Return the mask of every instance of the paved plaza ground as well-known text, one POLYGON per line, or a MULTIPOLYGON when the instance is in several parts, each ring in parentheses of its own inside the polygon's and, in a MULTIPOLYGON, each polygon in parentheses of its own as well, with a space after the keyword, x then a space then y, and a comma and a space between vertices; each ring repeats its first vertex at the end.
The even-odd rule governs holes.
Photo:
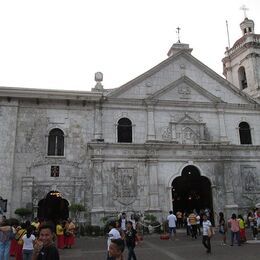
MULTIPOLYGON (((260 259, 260 240, 255 241, 251 240, 241 246, 234 245, 233 247, 229 245, 222 246, 220 242, 220 237, 217 233, 212 239, 212 254, 207 254, 201 242, 201 236, 196 241, 186 236, 184 231, 178 233, 178 238, 176 241, 168 240, 161 240, 158 234, 146 235, 143 242, 136 247, 137 260, 188 260, 190 259, 195 260, 208 259, 215 260, 213 259, 224 260, 226 259, 231 260, 233 259, 238 260, 249 260, 260 259)), ((100 237, 96 238, 90 237, 82 237, 77 240, 75 247, 71 249, 65 249, 60 252, 61 260, 106 260, 106 237, 100 237)), ((127 252, 127 248, 125 251, 125 260, 127 260, 126 254, 127 252)))

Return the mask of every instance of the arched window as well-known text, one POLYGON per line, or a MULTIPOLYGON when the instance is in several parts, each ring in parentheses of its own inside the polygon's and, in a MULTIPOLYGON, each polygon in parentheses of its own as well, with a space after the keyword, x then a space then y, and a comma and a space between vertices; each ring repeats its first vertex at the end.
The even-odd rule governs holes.
POLYGON ((57 128, 54 128, 56 129, 52 129, 49 133, 48 140, 48 155, 53 156, 63 156, 64 154, 64 135, 63 131, 57 128))
POLYGON ((248 123, 246 122, 242 122, 239 124, 239 128, 240 142, 242 144, 252 144, 251 133, 250 127, 248 123))
POLYGON ((132 121, 127 118, 121 118, 118 122, 117 134, 118 138, 118 142, 124 142, 131 143, 132 141, 132 121))
POLYGON ((240 67, 238 71, 239 81, 240 86, 242 90, 248 87, 247 82, 246 74, 245 69, 243 66, 241 67, 240 67))

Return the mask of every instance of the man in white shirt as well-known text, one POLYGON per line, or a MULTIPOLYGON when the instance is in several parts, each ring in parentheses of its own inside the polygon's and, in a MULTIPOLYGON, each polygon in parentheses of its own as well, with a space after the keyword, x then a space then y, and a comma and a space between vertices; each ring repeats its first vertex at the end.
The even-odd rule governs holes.
POLYGON ((123 212, 120 218, 120 226, 123 231, 126 232, 126 222, 127 224, 126 214, 127 213, 123 212))
POLYGON ((177 219, 175 215, 174 216, 173 211, 169 211, 169 214, 167 218, 169 229, 169 235, 171 239, 173 235, 175 240, 176 236, 176 223, 177 219))
MULTIPOLYGON (((111 242, 111 240, 118 239, 122 238, 121 237, 119 231, 114 227, 116 227, 116 223, 115 221, 111 221, 109 224, 109 228, 110 230, 108 234, 107 245, 107 250, 109 253, 109 249, 111 242)), ((108 252, 107 256, 107 260, 110 260, 111 259, 108 252)))
POLYGON ((203 244, 207 250, 206 252, 209 253, 211 253, 211 245, 210 240, 211 236, 209 236, 209 232, 210 234, 214 233, 212 231, 212 225, 210 221, 209 222, 208 218, 206 214, 203 214, 203 220, 202 224, 203 228, 203 237, 202 242, 203 244), (209 231, 210 229, 210 233, 209 231))

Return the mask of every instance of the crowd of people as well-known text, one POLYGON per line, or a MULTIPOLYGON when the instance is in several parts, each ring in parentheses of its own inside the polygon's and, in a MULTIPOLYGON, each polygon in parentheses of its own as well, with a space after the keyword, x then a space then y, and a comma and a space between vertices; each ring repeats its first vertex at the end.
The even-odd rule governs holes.
MULTIPOLYGON (((75 242, 75 225, 71 219, 64 221, 59 221, 55 226, 53 223, 41 222, 36 218, 31 222, 27 221, 23 223, 10 225, 4 217, 0 223, 0 260, 9 260, 9 255, 14 256, 16 260, 59 260, 59 249, 71 248, 75 242)), ((213 215, 209 209, 205 209, 198 212, 194 210, 188 213, 179 210, 175 213, 171 210, 166 219, 166 223, 168 227, 169 238, 173 240, 177 238, 178 229, 186 229, 187 235, 195 240, 200 236, 207 253, 211 253, 211 239, 216 230, 221 235, 221 244, 226 246, 228 230, 230 235, 230 246, 239 245, 247 241, 246 232, 246 227, 250 228, 252 235, 252 239, 258 239, 258 234, 260 230, 260 209, 256 209, 248 212, 247 216, 232 214, 230 218, 226 219, 223 212, 219 212, 217 219, 217 223, 213 223, 213 215)), ((109 229, 107 241, 107 260, 123 260, 123 254, 125 247, 128 249, 128 260, 137 260, 135 249, 140 240, 140 223, 133 214, 128 220, 126 213, 123 212, 118 219, 109 220, 109 229)))
POLYGON ((135 247, 140 239, 138 235, 138 229, 137 231, 138 225, 137 221, 134 216, 135 215, 131 215, 130 219, 128 220, 125 211, 120 216, 118 220, 111 220, 108 225, 109 225, 109 230, 107 242, 107 260, 123 260, 123 252, 126 245, 128 252, 128 260, 137 260, 137 257, 135 253, 135 247))
POLYGON ((10 255, 11 256, 15 257, 15 260, 59 260, 59 249, 71 248, 75 242, 75 225, 71 219, 64 221, 60 221, 55 225, 54 223, 45 221, 41 222, 36 218, 31 222, 28 220, 21 223, 11 224, 4 216, 0 223, 0 260, 9 260, 10 255))
MULTIPOLYGON (((203 245, 206 249, 206 253, 211 254, 211 239, 214 234, 216 228, 221 238, 221 245, 227 245, 227 232, 230 231, 230 244, 232 247, 236 241, 239 246, 246 241, 246 233, 245 231, 246 225, 252 229, 252 235, 254 239, 257 239, 257 231, 260 227, 260 209, 249 213, 246 220, 244 218, 240 213, 237 217, 235 213, 227 220, 226 220, 223 212, 219 212, 217 219, 218 223, 213 222, 214 217, 210 209, 207 208, 198 212, 195 209, 188 213, 184 213, 180 210, 175 213, 171 210, 166 218, 166 222, 168 229, 169 239, 176 240, 177 236, 176 235, 178 229, 185 228, 187 233, 192 239, 196 239, 201 236, 203 245)), ((128 260, 132 259, 136 260, 137 258, 134 250, 138 240, 136 225, 139 223, 132 216, 128 221, 125 213, 122 213, 118 220, 112 221, 109 224, 109 229, 107 245, 107 260, 123 260, 123 255, 124 247, 128 247, 128 260)))
MULTIPOLYGON (((188 214, 178 210, 175 215, 171 210, 167 218, 169 230, 169 238, 176 239, 176 228, 186 228, 187 236, 191 236, 194 240, 195 239, 202 234, 202 243, 205 247, 207 253, 211 253, 211 245, 210 240, 215 232, 212 222, 213 217, 209 209, 201 210, 198 214, 195 209, 188 214)), ((226 246, 227 242, 227 235, 228 229, 230 232, 230 246, 233 246, 235 242, 239 246, 247 241, 246 234, 246 227, 250 228, 252 232, 252 239, 257 240, 257 235, 260 230, 260 209, 255 209, 248 212, 247 216, 237 215, 234 212, 226 222, 223 212, 219 212, 218 219, 218 223, 214 226, 218 228, 218 231, 221 237, 221 244, 226 246)))

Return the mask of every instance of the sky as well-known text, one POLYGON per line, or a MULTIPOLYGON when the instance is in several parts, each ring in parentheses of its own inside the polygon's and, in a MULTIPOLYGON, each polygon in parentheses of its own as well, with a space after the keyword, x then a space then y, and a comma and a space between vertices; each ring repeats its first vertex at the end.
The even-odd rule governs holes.
POLYGON ((202 0, 102 0, 0 0, 0 86, 30 88, 88 91, 95 86, 94 73, 100 71, 104 74, 103 84, 104 88, 115 88, 124 84, 153 67, 167 58, 167 53, 173 43, 178 42, 176 28, 180 26, 180 42, 188 43, 193 50, 192 55, 222 76, 222 59, 228 43, 226 20, 228 21, 229 35, 231 46, 243 35, 238 24, 244 20, 244 13, 240 8, 243 4, 249 9, 246 13, 248 18, 253 19, 255 23, 255 33, 260 33, 260 0, 220 0, 216 1, 202 0))

